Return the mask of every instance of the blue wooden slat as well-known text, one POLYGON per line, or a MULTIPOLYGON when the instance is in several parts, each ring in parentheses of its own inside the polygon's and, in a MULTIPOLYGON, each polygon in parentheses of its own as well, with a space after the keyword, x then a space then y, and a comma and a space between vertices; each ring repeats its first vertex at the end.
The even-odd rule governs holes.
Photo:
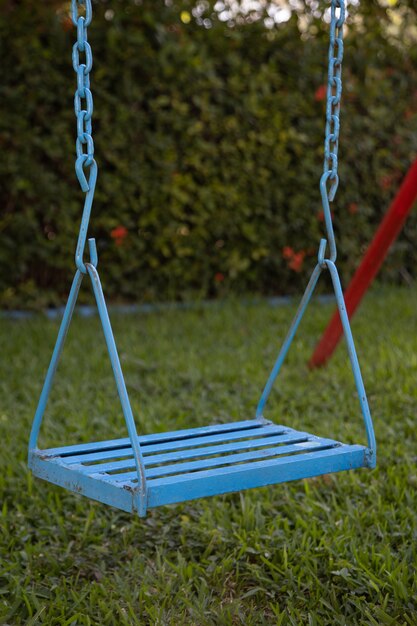
MULTIPOLYGON (((315 453, 316 451, 336 447, 338 444, 333 441, 329 440, 325 444, 325 440, 313 440, 308 442, 302 447, 298 444, 293 444, 269 448, 223 456, 202 459, 181 463, 177 463, 161 466, 146 469, 146 478, 153 478, 176 474, 176 475, 193 471, 202 471, 208 468, 247 462, 286 455, 310 451, 311 453, 315 453)), ((125 474, 115 474, 112 476, 116 482, 137 479, 137 472, 130 472, 125 474)))
POLYGON ((366 448, 362 446, 348 446, 344 445, 337 448, 321 451, 316 453, 286 457, 240 465, 214 469, 201 472, 148 480, 148 506, 152 507, 231 492, 304 478, 366 466, 366 448))
MULTIPOLYGON (((243 450, 255 447, 264 447, 282 443, 306 441, 309 436, 307 433, 292 433, 289 435, 282 435, 274 437, 262 437, 258 439, 247 440, 242 438, 238 441, 235 440, 236 436, 232 442, 223 442, 219 445, 202 447, 194 447, 188 446, 186 450, 182 449, 166 454, 159 454, 148 456, 144 456, 145 466, 153 465, 163 463, 169 461, 177 461, 187 458, 195 458, 219 454, 226 454, 235 450, 243 450)), ((69 465, 74 464, 86 473, 107 472, 118 470, 128 469, 134 466, 133 456, 126 459, 104 463, 97 462, 91 465, 83 465, 79 460, 77 464, 71 460, 69 465)), ((63 460, 68 463, 67 459, 63 460)))
MULTIPOLYGON (((273 423, 268 421, 260 422, 254 419, 236 422, 232 422, 227 424, 218 424, 202 427, 144 435, 138 437, 140 445, 185 438, 192 437, 219 432, 231 432, 235 430, 240 430, 256 428, 273 423)), ((83 443, 67 446, 46 449, 41 451, 44 457, 55 456, 67 456, 103 450, 111 450, 130 446, 130 438, 121 438, 119 439, 102 441, 90 443, 83 443)), ((285 430, 291 430, 289 427, 285 430)))
POLYGON ((290 433, 286 433, 258 439, 254 439, 243 441, 234 441, 214 446, 207 446, 203 448, 181 450, 173 452, 158 454, 145 457, 145 464, 146 466, 189 459, 199 457, 229 453, 234 451, 247 450, 255 448, 291 443, 307 441, 309 439, 315 439, 309 433, 293 431, 290 433))
POLYGON ((99 462, 102 460, 109 460, 119 458, 127 458, 132 457, 132 448, 129 444, 122 448, 115 448, 107 450, 97 450, 93 452, 83 454, 67 455, 60 456, 68 465, 75 464, 79 464, 99 462))
MULTIPOLYGON (((147 455, 162 451, 175 450, 200 446, 218 442, 222 443, 226 440, 231 440, 242 439, 250 437, 264 437, 270 435, 289 431, 281 427, 273 425, 248 430, 246 429, 212 435, 208 434, 204 436, 179 439, 175 439, 171 441, 147 445, 140 448, 145 461, 147 455)), ((99 451, 84 455, 75 455, 62 457, 67 464, 78 464, 90 462, 99 462, 103 457, 103 453, 99 451)), ((119 458, 131 456, 132 454, 130 446, 122 450, 116 450, 109 455, 106 450, 106 458, 119 458)))
POLYGON ((138 510, 135 504, 135 497, 133 492, 119 487, 107 481, 100 480, 98 476, 88 476, 72 470, 67 467, 59 460, 44 460, 40 457, 34 454, 30 460, 30 467, 34 475, 40 478, 74 492, 74 493, 83 495, 108 505, 118 508, 127 512, 134 512, 138 510))

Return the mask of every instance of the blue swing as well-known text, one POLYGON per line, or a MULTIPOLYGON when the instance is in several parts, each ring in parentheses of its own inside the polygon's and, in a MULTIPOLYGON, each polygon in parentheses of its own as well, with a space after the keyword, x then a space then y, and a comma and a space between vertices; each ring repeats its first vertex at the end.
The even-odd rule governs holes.
POLYGON ((331 0, 331 16, 324 172, 320 184, 327 236, 320 244, 317 263, 286 338, 262 394, 253 419, 237 422, 156 434, 138 436, 97 269, 98 257, 94 238, 88 240, 89 262, 84 261, 87 233, 97 177, 91 121, 93 106, 89 75, 92 67, 92 55, 86 32, 92 18, 91 0, 72 0, 72 20, 77 29, 77 40, 73 48, 73 66, 78 78, 75 96, 75 112, 77 120, 76 172, 82 191, 86 194, 75 258, 77 268, 34 419, 29 442, 29 465, 34 475, 72 491, 126 511, 145 516, 148 508, 340 471, 362 467, 374 468, 376 461, 376 445, 372 421, 336 266, 336 246, 330 208, 338 187, 338 171, 339 117, 342 86, 341 74, 345 12, 345 0, 331 0), (350 445, 276 424, 264 418, 265 405, 320 276, 324 270, 329 270, 343 327, 367 437, 367 445, 350 445), (40 450, 37 445, 39 430, 73 313, 82 280, 86 274, 90 277, 128 433, 127 438, 40 450), (85 54, 85 62, 80 64, 80 52, 85 54), (329 257, 326 257, 327 240, 329 244, 329 257), (81 6, 85 15, 78 15, 81 6))

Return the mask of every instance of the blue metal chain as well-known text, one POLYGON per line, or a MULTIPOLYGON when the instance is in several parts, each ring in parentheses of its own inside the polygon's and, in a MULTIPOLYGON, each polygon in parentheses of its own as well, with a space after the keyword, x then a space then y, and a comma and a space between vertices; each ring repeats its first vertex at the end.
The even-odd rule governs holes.
MULTIPOLYGON (((94 145, 92 134, 93 99, 90 87, 90 74, 93 63, 92 51, 87 36, 87 29, 92 20, 92 9, 91 0, 71 0, 72 22, 77 29, 77 40, 73 46, 72 55, 73 67, 77 77, 77 87, 74 98, 74 109, 77 122, 76 157, 75 169, 82 191, 86 193, 83 212, 77 245, 75 258, 77 267, 84 275, 87 271, 83 261, 83 256, 86 245, 87 235, 98 170, 94 155, 94 145), (84 15, 80 15, 79 8, 83 8, 84 15), (85 55, 82 63, 80 59, 80 55, 85 55), (88 181, 85 172, 89 168, 88 181)), ((92 265, 97 266, 97 252, 94 243, 89 248, 93 253, 90 259, 92 265)))
MULTIPOLYGON (((324 152, 324 169, 320 184, 320 188, 327 234, 327 239, 330 249, 330 260, 335 263, 337 256, 337 251, 330 207, 330 203, 334 200, 339 183, 338 170, 338 157, 340 122, 340 112, 342 89, 342 65, 344 49, 343 38, 343 28, 345 20, 345 0, 331 0, 331 10, 329 57, 327 93, 326 120, 324 152)), ((326 245, 322 243, 319 252, 319 263, 324 268, 324 257, 326 245)))

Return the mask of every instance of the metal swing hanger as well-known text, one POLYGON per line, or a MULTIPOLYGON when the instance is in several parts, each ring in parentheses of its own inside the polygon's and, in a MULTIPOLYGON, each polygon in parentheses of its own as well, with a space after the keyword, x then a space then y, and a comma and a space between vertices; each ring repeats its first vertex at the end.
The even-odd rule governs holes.
POLYGON ((145 516, 147 508, 278 483, 361 467, 374 467, 376 462, 376 445, 372 421, 336 265, 337 252, 330 207, 338 187, 338 172, 339 118, 342 88, 343 28, 345 17, 345 0, 331 0, 329 63, 327 97, 324 169, 320 185, 327 237, 320 242, 318 260, 296 314, 262 394, 254 418, 247 420, 170 432, 138 436, 97 268, 98 256, 94 239, 88 239, 89 261, 84 260, 88 229, 98 170, 94 155, 92 132, 93 101, 89 78, 92 65, 92 53, 87 37, 87 29, 92 19, 91 0, 72 0, 72 20, 77 29, 77 40, 73 48, 73 64, 77 79, 74 107, 77 121, 76 172, 82 191, 86 194, 75 256, 76 271, 32 426, 29 444, 29 466, 35 475, 57 485, 126 511, 145 516), (321 274, 327 270, 330 274, 343 328, 367 438, 367 445, 351 445, 274 424, 263 416, 266 403, 321 274), (82 281, 87 274, 90 278, 127 429, 127 438, 40 450, 37 445, 39 431, 82 281), (79 62, 82 53, 85 62, 79 62))

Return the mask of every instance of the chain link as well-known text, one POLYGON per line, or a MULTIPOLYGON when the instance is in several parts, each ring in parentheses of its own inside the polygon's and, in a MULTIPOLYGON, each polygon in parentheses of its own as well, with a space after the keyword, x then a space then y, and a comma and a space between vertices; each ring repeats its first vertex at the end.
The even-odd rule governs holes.
POLYGON ((78 27, 78 17, 79 19, 78 10, 79 6, 84 6, 85 12, 85 17, 84 26, 87 27, 91 24, 92 18, 92 9, 91 0, 71 0, 71 11, 73 24, 78 27))
MULTIPOLYGON (((342 64, 344 51, 343 36, 343 28, 345 21, 345 0, 331 0, 330 36, 327 93, 326 118, 324 150, 324 169, 320 184, 324 215, 330 251, 330 261, 336 262, 337 252, 330 207, 330 203, 334 200, 339 183, 338 168, 338 158, 340 123, 340 114, 342 90, 342 64), (330 190, 327 189, 330 182, 330 190)), ((324 249, 321 245, 319 255, 319 261, 323 266, 324 260, 324 249)))

